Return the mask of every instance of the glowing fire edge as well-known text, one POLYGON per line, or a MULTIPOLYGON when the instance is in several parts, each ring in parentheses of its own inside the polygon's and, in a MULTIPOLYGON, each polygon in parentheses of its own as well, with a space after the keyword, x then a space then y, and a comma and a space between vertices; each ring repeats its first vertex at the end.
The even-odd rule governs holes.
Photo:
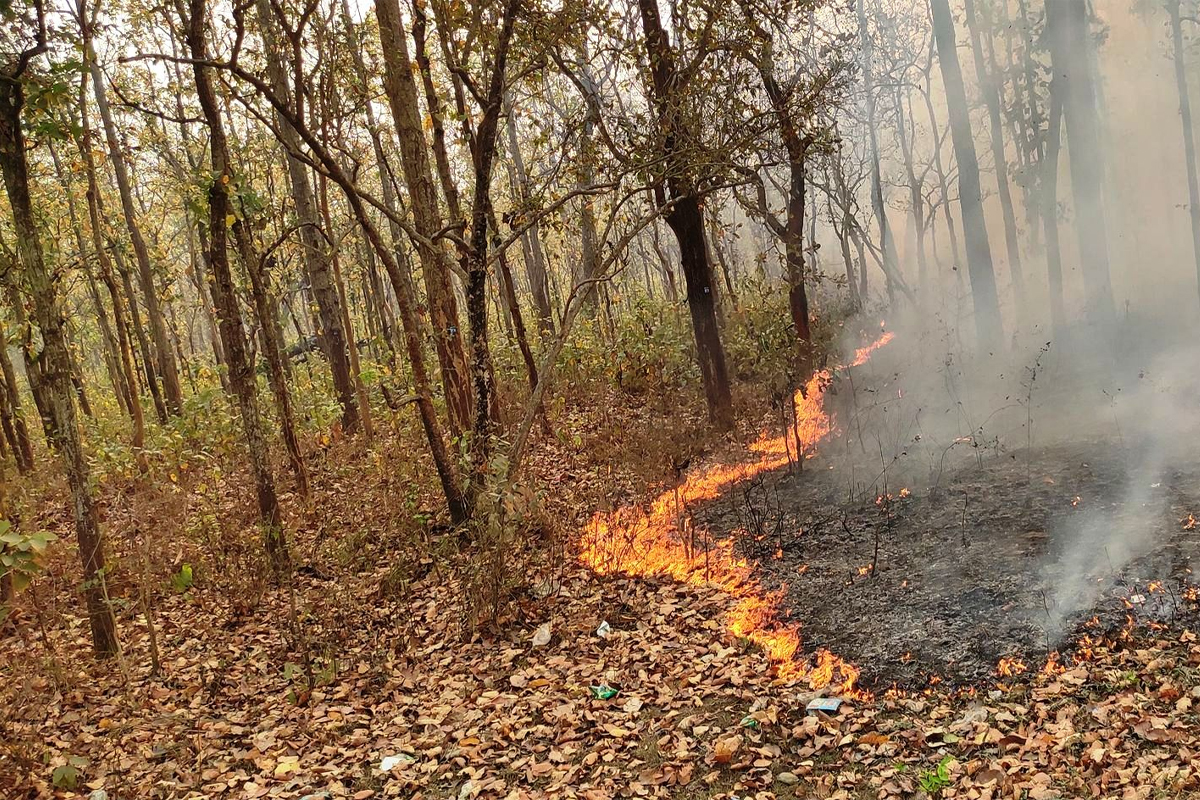
MULTIPOLYGON (((774 668, 778 679, 786 683, 806 681, 812 689, 830 688, 846 696, 867 697, 868 693, 856 688, 859 670, 825 649, 819 651, 810 659, 796 660, 801 644, 798 624, 781 620, 780 605, 786 587, 774 592, 765 589, 755 575, 754 566, 734 553, 732 540, 727 539, 696 547, 694 534, 691 542, 678 535, 682 510, 693 503, 716 499, 727 487, 767 471, 778 469, 791 463, 797 455, 790 452, 789 438, 800 443, 800 458, 812 457, 815 446, 839 431, 835 420, 824 408, 824 395, 833 377, 831 368, 816 372, 794 396, 794 426, 788 435, 770 438, 765 435, 748 448, 758 458, 741 464, 715 464, 688 476, 681 486, 662 493, 645 507, 628 507, 609 513, 595 513, 581 540, 580 560, 598 574, 622 573, 633 576, 665 576, 684 584, 714 586, 737 601, 726 616, 726 631, 761 648, 774 668)), ((849 368, 863 365, 875 351, 896 337, 889 331, 874 342, 857 350, 849 368)))

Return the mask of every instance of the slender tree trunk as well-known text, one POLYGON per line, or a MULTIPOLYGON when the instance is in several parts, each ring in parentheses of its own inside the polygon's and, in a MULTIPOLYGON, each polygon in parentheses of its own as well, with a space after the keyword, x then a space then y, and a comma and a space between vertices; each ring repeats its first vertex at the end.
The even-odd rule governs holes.
POLYGON ((58 452, 67 478, 84 583, 83 589, 95 653, 101 657, 114 656, 119 648, 113 614, 104 597, 104 542, 91 492, 89 467, 83 453, 72 390, 70 358, 61 298, 44 256, 32 206, 21 114, 24 103, 24 88, 20 76, 0 75, 0 167, 11 208, 23 283, 32 298, 34 316, 41 338, 41 349, 29 376, 43 394, 50 421, 51 447, 58 452))
POLYGON ((96 60, 89 33, 85 38, 85 56, 92 80, 94 95, 102 120, 122 208, 138 268, 138 277, 146 307, 158 376, 162 381, 162 391, 168 413, 179 414, 182 408, 182 393, 176 361, 171 347, 147 246, 143 236, 134 205, 131 180, 127 170, 118 132, 107 98, 102 74, 96 60))
POLYGON ((385 87, 399 139, 402 166, 409 193, 409 203, 414 228, 421 239, 415 243, 427 293, 427 303, 434 332, 434 340, 453 431, 461 431, 471 426, 471 386, 467 379, 470 374, 459 328, 457 304, 450 280, 451 269, 445 247, 435 239, 442 227, 437 195, 422 126, 413 64, 410 59, 402 23, 398 0, 378 0, 376 10, 385 60, 385 87))
POLYGON ((1112 289, 1104 188, 1104 163, 1097 109, 1095 85, 1088 45, 1089 28, 1087 3, 1046 0, 1047 35, 1050 41, 1055 81, 1063 99, 1064 119, 1068 140, 1069 165, 1076 212, 1076 229, 1085 287, 1087 313, 1102 325, 1109 325, 1116 320, 1112 289))
POLYGON ((231 226, 240 259, 250 281, 252 299, 262 332, 263 347, 268 369, 268 382, 273 395, 282 436, 299 493, 306 499, 310 494, 308 473, 297 434, 291 398, 288 387, 276 310, 269 284, 269 276, 261 257, 255 249, 244 214, 231 226))
POLYGON ((650 67, 652 96, 660 132, 667 186, 672 204, 665 219, 678 241, 697 353, 710 419, 719 430, 730 430, 733 426, 732 399, 724 351, 717 322, 711 267, 708 258, 703 216, 699 199, 687 168, 681 143, 689 134, 681 125, 674 104, 678 101, 675 93, 681 91, 674 53, 660 18, 657 0, 637 0, 650 67))
MULTIPOLYGON (((549 297, 545 258, 541 240, 540 224, 535 222, 522 237, 522 243, 526 273, 537 313, 539 334, 544 339, 554 334, 554 319, 549 297)), ((521 209, 530 211, 529 180, 523 157, 519 145, 516 116, 510 102, 506 101, 509 181, 521 209)))
POLYGON ((954 23, 947 0, 931 0, 934 30, 946 94, 953 141, 959 172, 959 198, 966 240, 968 269, 970 276, 978 343, 982 350, 1000 345, 1003 334, 989 240, 982 205, 978 163, 963 81, 957 55, 954 23))
MULTIPOLYGON (((342 427, 348 432, 356 431, 360 422, 360 412, 351 371, 341 305, 333 277, 329 250, 321 233, 320 220, 306 165, 298 158, 299 138, 293 126, 278 112, 276 118, 282 143, 285 147, 291 192, 300 224, 300 235, 305 266, 316 302, 323 342, 330 365, 334 385, 342 411, 342 427)), ((300 107, 288 83, 286 68, 280 55, 283 51, 269 0, 257 0, 256 6, 270 80, 276 94, 283 101, 300 107)), ((292 65, 299 74, 300 65, 292 65)))
MULTIPOLYGON (((364 435, 369 441, 375 437, 368 390, 361 377, 361 368, 359 351, 341 272, 340 259, 340 247, 336 246, 330 252, 330 265, 332 269, 332 277, 338 296, 351 371, 353 377, 357 402, 364 435)), ((329 208, 327 181, 323 175, 319 180, 319 200, 320 210, 326 230, 333 230, 333 223, 329 208)))
POLYGON ((971 42, 976 72, 988 112, 991 144, 996 179, 1004 224, 1007 256, 1017 306, 1023 314, 1025 310, 1025 287, 1016 220, 1008 176, 1008 167, 1003 134, 1003 125, 997 75, 988 68, 981 40, 980 27, 975 10, 975 0, 964 0, 965 15, 971 42))
POLYGON ((1167 0, 1167 9, 1170 20, 1174 69, 1179 100, 1186 169, 1193 248, 1193 255, 1196 265, 1198 284, 1200 286, 1200 183, 1197 176, 1197 159, 1188 82, 1186 68, 1181 16, 1181 0, 1167 0))
POLYGON ((119 248, 114 241, 112 251, 116 264, 116 269, 121 278, 122 286, 130 315, 130 325, 135 332, 142 363, 142 374, 153 401, 159 421, 165 424, 168 416, 167 408, 156 376, 153 352, 143 324, 137 294, 132 283, 129 269, 119 248))
MULTIPOLYGON (((889 300, 895 302, 895 277, 898 273, 899 261, 887 216, 887 211, 883 191, 878 140, 876 129, 877 116, 876 111, 875 86, 873 80, 873 46, 868 27, 864 0, 858 0, 858 18, 861 43, 862 77, 865 96, 868 135, 871 163, 871 192, 872 206, 880 231, 880 245, 883 255, 883 264, 889 300)), ((867 271, 863 263, 863 275, 867 271)))
POLYGON ((925 214, 921 180, 917 176, 914 164, 912 149, 907 131, 901 89, 896 89, 896 118, 897 132, 909 186, 910 202, 918 267, 918 285, 922 288, 927 287, 928 273, 928 263, 925 245, 925 214))
POLYGON ((1042 161, 1041 188, 1041 213, 1045 238, 1052 327, 1056 333, 1064 332, 1066 323, 1064 304, 1063 279, 1058 214, 1058 170, 1063 112, 1063 101, 1055 81, 1051 86, 1051 109, 1046 141, 1046 151, 1042 161))
POLYGON ((257 388, 253 366, 246 353, 247 343, 236 295, 228 254, 229 217, 233 214, 229 192, 234 181, 220 110, 207 67, 200 63, 207 59, 204 35, 206 0, 189 0, 189 15, 186 24, 188 45, 194 60, 193 72, 198 98, 210 131, 210 151, 212 178, 208 192, 210 251, 209 263, 212 274, 212 288, 230 372, 230 381, 235 393, 249 453, 266 551, 275 569, 286 567, 288 556, 280 509, 258 406, 257 388))
POLYGON ((19 472, 24 475, 34 468, 34 458, 32 442, 24 415, 16 375, 9 352, 9 336, 4 324, 0 320, 0 369, 3 373, 3 392, 5 396, 5 404, 9 410, 12 418, 13 434, 16 443, 13 448, 19 472))

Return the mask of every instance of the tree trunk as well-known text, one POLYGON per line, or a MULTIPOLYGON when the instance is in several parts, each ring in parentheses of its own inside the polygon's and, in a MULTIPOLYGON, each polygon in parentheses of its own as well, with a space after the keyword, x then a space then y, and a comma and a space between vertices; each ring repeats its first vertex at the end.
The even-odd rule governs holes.
POLYGON ((101 657, 114 656, 119 649, 113 614, 105 598, 104 577, 104 542, 91 492, 89 468, 83 454, 72 391, 70 359, 61 299, 44 256, 31 202, 25 140, 21 126, 21 113, 24 103, 23 86, 19 75, 2 75, 0 79, 0 168, 11 207, 23 282, 32 299, 34 317, 41 336, 42 349, 29 376, 40 387, 50 419, 51 445, 61 458, 69 488, 78 549, 82 565, 84 592, 95 654, 101 657))
POLYGON ((2 321, 0 321, 0 369, 3 373, 3 385, 2 390, 5 396, 5 404, 11 416, 13 432, 11 437, 15 442, 13 449, 19 472, 25 475, 34 468, 34 459, 32 442, 25 419, 15 372, 9 352, 9 336, 2 321))
POLYGON ((170 343, 164 316, 159 299, 148 249, 135 211, 131 180, 125 163, 118 132, 107 98, 102 75, 93 50, 89 31, 85 38, 85 57, 92 80, 94 94, 101 117, 124 215, 138 267, 138 276, 146 307, 158 375, 162 381, 162 389, 167 411, 172 414, 179 414, 182 408, 182 393, 176 361, 170 343))
POLYGON ((990 246, 982 205, 978 163, 962 77, 957 55, 954 24, 947 0, 931 0, 934 30, 946 94, 954 148, 959 170, 959 197, 966 241, 968 269, 974 306, 978 345, 983 350, 1000 345, 1003 334, 990 246))
MULTIPOLYGON (((896 88, 896 120, 898 136, 909 186, 911 210, 918 267, 918 284, 922 289, 926 288, 928 276, 928 264, 925 246, 925 220, 924 199, 922 193, 922 184, 916 173, 903 107, 903 98, 901 90, 896 88)), ((911 107, 908 117, 911 123, 911 107)))
POLYGON ((415 230, 420 238, 415 244, 423 274, 434 340, 453 431, 463 431, 471 426, 471 385, 466 381, 469 371, 459 329, 457 304, 450 280, 451 269, 445 247, 435 238, 443 227, 422 124, 413 65, 410 59, 397 0, 378 0, 376 9, 385 61, 385 87, 397 132, 405 181, 409 191, 409 204, 415 230))
MULTIPOLYGON (((876 112, 875 87, 873 81, 873 47, 868 28, 864 0, 858 0, 857 10, 862 53, 861 57, 871 163, 871 192, 872 206, 880 231, 880 244, 883 254, 882 262, 890 301, 894 302, 895 288, 894 284, 898 269, 899 261, 887 216, 887 211, 883 191, 878 140, 876 129, 876 112)), ((864 262, 862 272, 865 280, 866 271, 864 262)))
POLYGON ((1051 108, 1045 155, 1042 162, 1041 187, 1041 209, 1046 251, 1052 327, 1056 333, 1064 332, 1066 322, 1064 304, 1063 281, 1058 211, 1057 185, 1063 111, 1063 101, 1056 81, 1051 84, 1051 108))
POLYGON ((130 315, 130 327, 134 330, 142 362, 142 372, 147 388, 151 395, 159 421, 165 425, 168 416, 167 407, 156 375, 153 352, 142 321, 137 295, 132 283, 128 266, 118 246, 110 240, 117 271, 121 278, 122 286, 130 315))
POLYGON ((712 282, 712 271, 708 259, 703 216, 682 145, 689 132, 681 125, 675 105, 678 101, 677 92, 681 91, 674 53, 662 24, 656 0, 638 0, 646 48, 650 65, 652 97, 655 107, 667 187, 672 205, 665 218, 678 241, 694 335, 710 420, 720 430, 732 429, 734 420, 731 393, 724 352, 718 329, 712 282))
POLYGON ((1187 78, 1181 16, 1181 0, 1168 0, 1167 9, 1170 19, 1174 68, 1179 101, 1186 169, 1189 203, 1189 209, 1193 246, 1193 254, 1196 265, 1198 284, 1200 286, 1200 182, 1197 175, 1197 159, 1188 82, 1187 78))
MULTIPOLYGON (((543 339, 554 335, 554 320, 549 296, 544 252, 541 241, 540 224, 536 222, 522 235, 522 244, 526 273, 537 313, 539 333, 543 339)), ((519 144, 516 116, 510 102, 506 101, 509 181, 520 209, 531 213, 535 210, 530 208, 529 179, 519 144)))
POLYGON ((966 21, 971 41, 976 73, 987 109, 991 128, 990 135, 995 172, 1004 225, 1008 263, 1019 313, 1025 313, 1025 288, 1016 220, 1008 176, 1008 170, 1003 133, 1003 125, 997 75, 988 68, 981 40, 980 27, 975 11, 975 0, 964 0, 966 21))
MULTIPOLYGON (((356 430, 360 422, 360 413, 349 361, 341 304, 333 279, 329 252, 319 226, 320 220, 306 165, 295 155, 299 150, 299 136, 287 119, 276 113, 280 138, 285 147, 291 192, 299 222, 304 263, 316 302, 326 354, 329 360, 334 385, 342 411, 342 426, 348 433, 356 430)), ((286 69, 280 54, 282 49, 269 0, 257 0, 256 7, 270 80, 277 97, 291 104, 293 96, 286 75, 286 69)))
POLYGON ((210 151, 212 178, 208 192, 210 251, 209 264, 212 274, 212 289, 230 373, 230 382, 236 396, 248 449, 267 554, 277 571, 287 565, 287 547, 269 455, 258 407, 257 389, 254 370, 246 351, 247 344, 229 262, 228 245, 229 219, 233 213, 230 198, 233 176, 220 110, 207 67, 201 64, 207 57, 204 36, 206 0, 189 0, 189 16, 186 21, 188 46, 194 59, 193 72, 198 98, 210 131, 210 151))
POLYGON ((1056 88, 1061 93, 1068 144, 1069 163, 1076 215, 1076 230, 1085 285, 1087 314, 1102 325, 1110 325, 1116 318, 1112 291, 1104 190, 1104 164, 1097 111, 1094 78, 1088 50, 1088 12, 1086 3, 1046 0, 1047 35, 1050 41, 1056 88))

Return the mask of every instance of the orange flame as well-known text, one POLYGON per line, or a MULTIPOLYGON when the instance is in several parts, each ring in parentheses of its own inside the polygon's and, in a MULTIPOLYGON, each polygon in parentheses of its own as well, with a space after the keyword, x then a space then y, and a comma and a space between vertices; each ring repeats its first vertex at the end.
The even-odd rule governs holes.
MULTIPOLYGON (((756 577, 754 565, 735 554, 732 540, 708 541, 707 533, 685 525, 683 517, 688 506, 717 498, 729 487, 760 474, 786 466, 791 460, 788 438, 795 437, 804 455, 811 458, 813 447, 837 431, 833 418, 824 410, 824 395, 833 378, 828 368, 815 374, 795 396, 795 429, 789 435, 771 438, 764 435, 748 449, 758 457, 743 463, 713 465, 688 475, 681 485, 659 495, 646 506, 595 514, 582 538, 580 557, 583 563, 599 574, 623 573, 636 576, 665 576, 684 584, 715 586, 735 601, 726 618, 727 631, 762 648, 781 680, 788 682, 806 681, 813 689, 832 687, 840 693, 862 698, 870 695, 855 688, 860 670, 823 649, 809 659, 796 660, 801 644, 798 625, 782 619, 780 605, 784 590, 768 591, 756 577)), ((863 365, 873 352, 895 338, 890 331, 871 344, 856 351, 851 367, 863 365)))
POLYGON ((1018 659, 1005 657, 1001 659, 997 666, 997 671, 1000 676, 1005 677, 1014 677, 1027 671, 1028 667, 1024 662, 1018 659))

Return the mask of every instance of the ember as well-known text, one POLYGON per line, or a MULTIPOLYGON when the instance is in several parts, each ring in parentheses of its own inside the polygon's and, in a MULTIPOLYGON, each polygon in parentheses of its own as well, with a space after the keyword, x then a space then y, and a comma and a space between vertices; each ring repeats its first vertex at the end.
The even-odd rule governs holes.
POLYGON ((1018 659, 1005 657, 1001 659, 997 666, 997 673, 1003 677, 1013 677, 1025 673, 1028 669, 1027 665, 1022 661, 1018 659))

